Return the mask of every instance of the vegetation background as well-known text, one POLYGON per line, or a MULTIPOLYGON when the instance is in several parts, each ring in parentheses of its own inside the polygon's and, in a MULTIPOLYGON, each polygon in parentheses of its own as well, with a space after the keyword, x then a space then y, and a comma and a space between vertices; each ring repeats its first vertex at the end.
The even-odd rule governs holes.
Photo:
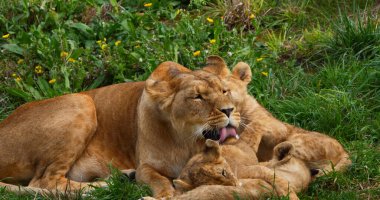
MULTIPOLYGON (((333 173, 318 179, 304 192, 299 194, 301 199, 380 199, 380 1, 360 0, 247 0, 240 4, 235 0, 194 0, 190 1, 168 0, 84 0, 10 0, 0 2, 0 117, 0 121, 22 103, 90 89, 119 82, 145 80, 159 63, 169 60, 178 62, 193 69, 203 66, 207 55, 220 55, 232 66, 241 60, 250 64, 253 72, 253 80, 249 87, 252 94, 279 119, 304 128, 325 133, 338 139, 350 153, 353 163, 346 173, 333 173)), ((149 190, 126 179, 115 170, 107 188, 98 188, 92 193, 84 197, 79 194, 74 199, 135 199, 149 194, 149 190)), ((54 196, 15 195, 0 188, 0 199, 52 199, 54 196)), ((61 199, 74 198, 62 194, 61 199)))

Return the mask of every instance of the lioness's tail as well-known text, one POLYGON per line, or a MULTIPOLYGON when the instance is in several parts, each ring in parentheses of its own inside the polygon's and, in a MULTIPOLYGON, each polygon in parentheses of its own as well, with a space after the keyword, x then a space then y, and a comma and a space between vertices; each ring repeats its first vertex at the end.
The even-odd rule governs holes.
POLYGON ((6 191, 12 192, 18 194, 40 194, 42 195, 46 194, 50 194, 51 192, 45 189, 37 188, 33 187, 29 187, 19 186, 8 184, 1 182, 0 183, 0 188, 5 188, 6 191))

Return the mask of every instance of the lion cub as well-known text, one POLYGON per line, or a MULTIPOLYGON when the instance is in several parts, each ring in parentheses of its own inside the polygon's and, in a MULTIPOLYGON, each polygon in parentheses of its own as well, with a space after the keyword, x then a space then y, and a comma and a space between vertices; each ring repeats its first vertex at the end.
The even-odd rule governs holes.
MULTIPOLYGON (((260 165, 265 166, 273 170, 274 174, 275 174, 275 178, 280 177, 284 179, 288 182, 289 187, 295 192, 299 192, 308 187, 309 183, 313 180, 315 173, 309 169, 305 162, 297 157, 293 156, 295 151, 298 151, 293 144, 289 142, 283 142, 275 146, 274 150, 273 157, 270 161, 266 162, 260 163, 260 165)), ((248 168, 244 170, 249 170, 248 168)))
POLYGON ((261 165, 240 166, 237 172, 239 179, 233 174, 229 165, 222 155, 230 148, 237 148, 234 146, 219 146, 217 142, 210 140, 206 140, 206 148, 203 153, 198 154, 191 159, 189 161, 183 169, 179 177, 172 181, 177 191, 177 195, 172 199, 233 199, 237 196, 240 197, 257 199, 273 195, 284 196, 289 195, 290 199, 299 199, 295 193, 307 187, 311 180, 311 174, 304 162, 291 156, 290 152, 294 150, 292 145, 288 143, 282 143, 277 146, 276 145, 274 159, 261 165))
POLYGON ((344 149, 340 143, 336 140, 326 135, 316 132, 310 132, 306 133, 298 133, 292 134, 285 140, 290 143, 295 147, 295 151, 292 152, 292 155, 296 157, 305 161, 307 165, 310 169, 314 169, 320 171, 316 176, 321 176, 328 173, 332 171, 344 171, 352 163, 347 152, 344 149))

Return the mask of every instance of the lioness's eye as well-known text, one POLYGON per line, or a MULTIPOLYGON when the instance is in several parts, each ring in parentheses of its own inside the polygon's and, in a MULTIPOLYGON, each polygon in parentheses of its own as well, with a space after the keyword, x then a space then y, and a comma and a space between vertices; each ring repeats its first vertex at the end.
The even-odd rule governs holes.
POLYGON ((230 91, 224 90, 222 91, 224 95, 228 95, 228 92, 230 91))

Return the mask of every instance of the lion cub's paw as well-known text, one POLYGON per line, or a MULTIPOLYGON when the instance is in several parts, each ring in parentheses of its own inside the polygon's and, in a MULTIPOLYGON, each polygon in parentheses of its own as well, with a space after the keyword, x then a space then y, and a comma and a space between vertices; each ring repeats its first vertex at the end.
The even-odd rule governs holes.
POLYGON ((158 200, 156 198, 148 196, 146 196, 139 199, 140 200, 158 200))
POLYGON ((136 170, 134 169, 124 169, 126 170, 121 170, 121 173, 125 176, 130 180, 135 180, 136 178, 136 170))

